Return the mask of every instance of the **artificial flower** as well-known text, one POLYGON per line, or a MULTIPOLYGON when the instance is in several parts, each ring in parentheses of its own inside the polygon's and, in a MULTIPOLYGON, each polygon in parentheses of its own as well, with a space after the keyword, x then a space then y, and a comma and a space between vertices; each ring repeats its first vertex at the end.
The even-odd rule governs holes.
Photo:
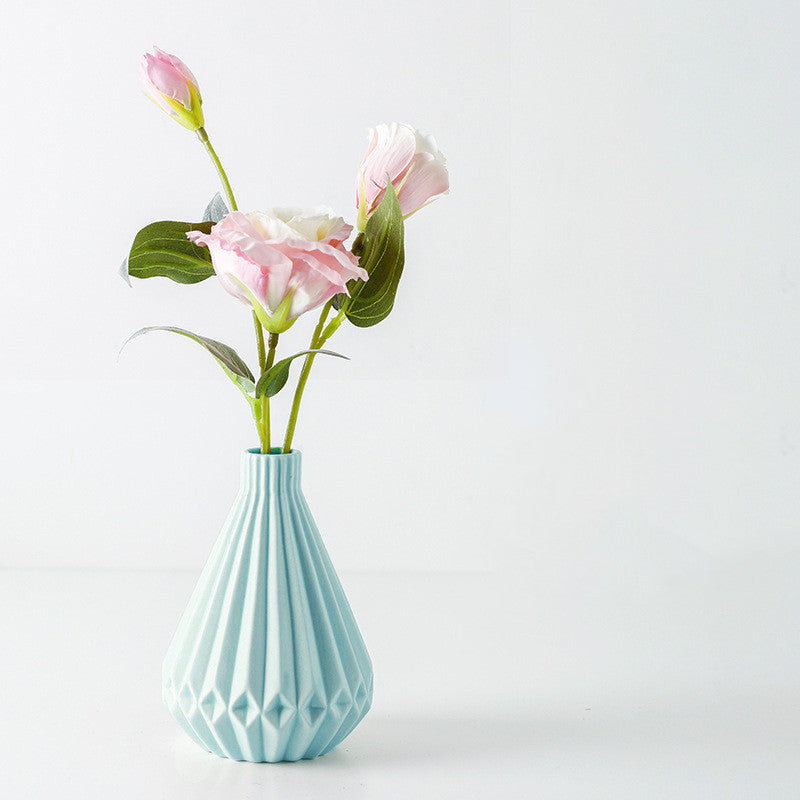
POLYGON ((343 244, 353 229, 325 206, 305 210, 297 208, 277 208, 264 212, 231 212, 212 227, 209 234, 191 230, 187 235, 195 243, 209 247, 214 269, 224 288, 232 295, 253 309, 261 322, 270 333, 280 333, 288 329, 301 314, 321 305, 338 293, 347 293, 347 281, 356 278, 367 280, 368 274, 343 244))
POLYGON ((145 94, 167 113, 182 125, 191 130, 197 130, 203 127, 204 123, 202 108, 202 101, 197 81, 187 66, 178 58, 154 47, 154 56, 147 52, 141 57, 139 76, 145 94))
POLYGON ((407 217, 436 197, 449 190, 449 177, 444 157, 432 136, 425 136, 409 125, 401 123, 383 123, 370 130, 368 148, 360 167, 357 182, 358 228, 363 231, 367 220, 383 199, 387 181, 391 181, 397 194, 403 216, 407 217))

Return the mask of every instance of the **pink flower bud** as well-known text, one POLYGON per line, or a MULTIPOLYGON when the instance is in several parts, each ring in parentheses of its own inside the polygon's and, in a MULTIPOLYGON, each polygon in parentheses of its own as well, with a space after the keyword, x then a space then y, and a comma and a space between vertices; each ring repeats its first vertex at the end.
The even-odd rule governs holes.
POLYGON ((409 125, 400 123, 381 124, 370 130, 368 148, 360 167, 357 186, 358 228, 363 230, 368 218, 381 202, 388 181, 391 181, 396 191, 403 215, 407 217, 436 197, 449 190, 449 178, 444 157, 432 136, 425 136, 409 125))
POLYGON ((186 236, 195 243, 209 247, 214 269, 223 287, 232 295, 253 309, 266 329, 272 333, 280 333, 288 329, 298 316, 322 304, 340 292, 348 293, 346 283, 356 277, 367 281, 368 275, 342 243, 351 234, 352 228, 325 206, 312 209, 278 208, 265 212, 230 212, 206 234, 191 230, 186 236))
POLYGON ((141 57, 139 76, 145 94, 167 113, 190 130, 197 130, 203 126, 202 100, 196 79, 186 65, 178 58, 154 47, 154 56, 147 52, 141 57))

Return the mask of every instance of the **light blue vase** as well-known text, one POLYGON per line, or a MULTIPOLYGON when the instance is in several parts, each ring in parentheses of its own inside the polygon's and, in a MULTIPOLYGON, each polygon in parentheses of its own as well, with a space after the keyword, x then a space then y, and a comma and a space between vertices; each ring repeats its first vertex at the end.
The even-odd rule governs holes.
POLYGON ((257 449, 243 452, 240 491, 201 575, 167 653, 163 668, 163 696, 169 711, 193 740, 218 756, 254 762, 295 761, 328 753, 353 730, 372 705, 373 682, 371 661, 349 605, 303 495, 300 483, 301 453, 261 455, 257 449))

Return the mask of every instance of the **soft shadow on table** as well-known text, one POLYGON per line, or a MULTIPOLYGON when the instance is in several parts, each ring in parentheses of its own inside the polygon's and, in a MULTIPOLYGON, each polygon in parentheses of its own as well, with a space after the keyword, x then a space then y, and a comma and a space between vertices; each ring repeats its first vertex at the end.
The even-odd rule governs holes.
POLYGON ((530 718, 477 716, 460 716, 424 717, 399 716, 366 718, 355 732, 329 756, 340 756, 344 761, 353 757, 362 765, 400 764, 407 762, 418 764, 428 761, 442 762, 450 758, 460 760, 470 756, 507 755, 531 751, 534 743, 534 726, 530 718))
POLYGON ((534 725, 530 720, 517 717, 464 716, 419 716, 367 717, 353 733, 332 752, 320 758, 292 763, 272 764, 248 764, 220 759, 203 752, 183 735, 176 734, 171 743, 174 756, 194 773, 203 772, 209 777, 246 770, 319 770, 348 771, 353 768, 419 764, 493 755, 512 755, 531 751, 534 743, 534 725))

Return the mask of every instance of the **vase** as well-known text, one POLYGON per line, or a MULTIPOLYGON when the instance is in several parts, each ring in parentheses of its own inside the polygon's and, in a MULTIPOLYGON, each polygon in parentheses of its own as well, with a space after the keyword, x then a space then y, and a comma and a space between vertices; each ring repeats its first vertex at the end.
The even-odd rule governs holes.
POLYGON ((169 648, 163 666, 163 698, 170 713, 197 744, 218 756, 252 762, 295 761, 327 754, 353 730, 370 708, 373 690, 372 665, 357 624, 301 490, 301 452, 262 454, 255 448, 242 454, 240 491, 203 570, 169 648))

